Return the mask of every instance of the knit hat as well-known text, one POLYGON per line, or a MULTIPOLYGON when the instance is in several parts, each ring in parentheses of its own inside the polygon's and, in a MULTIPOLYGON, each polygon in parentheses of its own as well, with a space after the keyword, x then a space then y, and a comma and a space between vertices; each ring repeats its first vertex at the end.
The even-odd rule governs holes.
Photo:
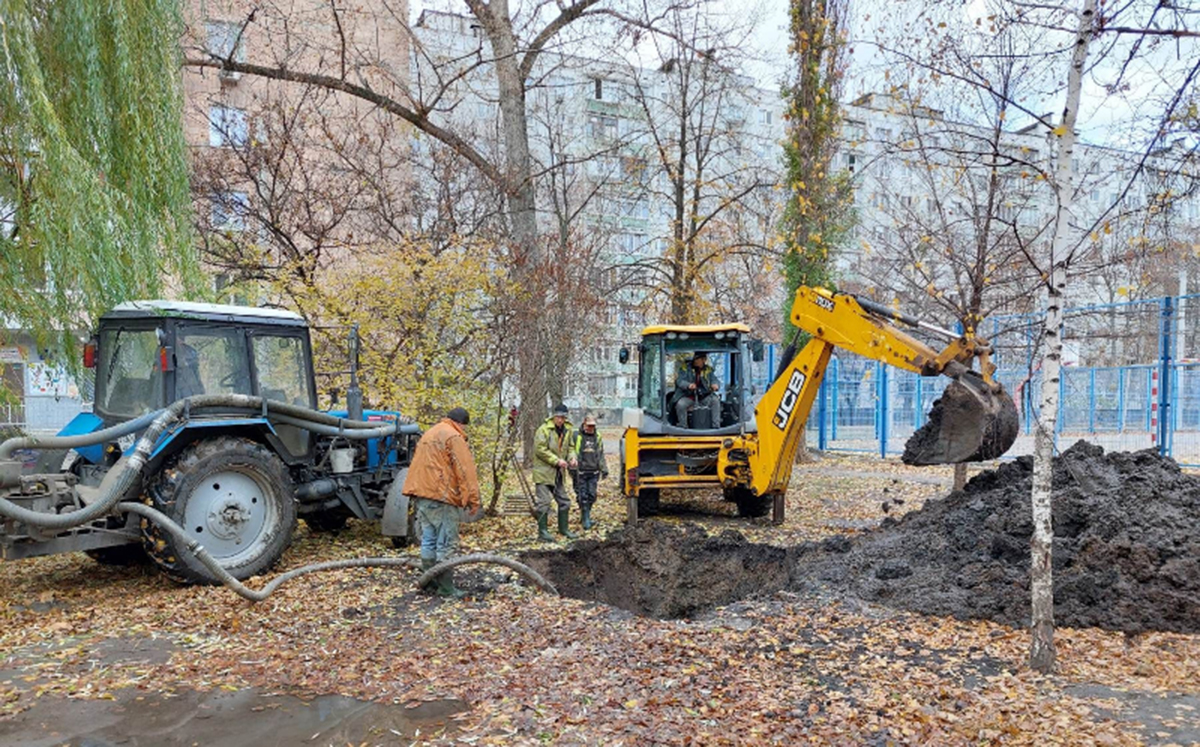
POLYGON ((447 413, 446 417, 455 422, 461 425, 468 425, 470 420, 469 414, 466 409, 459 407, 455 407, 447 413))
POLYGON ((553 416, 567 416, 569 412, 568 407, 564 404, 560 403, 555 406, 553 410, 553 416))

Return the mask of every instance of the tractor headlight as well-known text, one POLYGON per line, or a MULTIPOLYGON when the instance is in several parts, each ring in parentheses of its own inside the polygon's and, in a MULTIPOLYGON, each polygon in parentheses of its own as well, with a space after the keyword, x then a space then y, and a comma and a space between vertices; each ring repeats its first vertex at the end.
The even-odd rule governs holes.
POLYGON ((676 339, 677 335, 675 332, 669 332, 664 336, 668 339, 676 339))
POLYGON ((688 339, 689 336, 688 333, 679 333, 679 339, 688 339))
POLYGON ((722 332, 719 332, 715 333, 714 338, 718 340, 724 339, 726 333, 722 332))

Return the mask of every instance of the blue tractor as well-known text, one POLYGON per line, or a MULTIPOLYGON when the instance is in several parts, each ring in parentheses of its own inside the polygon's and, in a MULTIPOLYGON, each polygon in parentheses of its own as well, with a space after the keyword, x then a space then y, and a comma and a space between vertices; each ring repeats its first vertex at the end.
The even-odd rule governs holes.
MULTIPOLYGON (((184 400, 182 414, 157 435, 144 460, 138 460, 141 479, 123 499, 142 500, 177 523, 234 577, 242 580, 270 569, 288 546, 299 518, 316 530, 338 530, 351 518, 379 521, 398 547, 411 535, 410 510, 400 488, 420 431, 396 411, 363 410, 355 376, 357 337, 352 335, 351 378, 346 411, 317 412, 317 394, 309 327, 301 316, 283 310, 161 301, 122 303, 100 319, 97 333, 84 349, 84 366, 95 369, 94 409, 77 416, 58 436, 83 438, 131 424, 119 438, 64 449, 42 448, 26 438, 21 449, 0 457, 22 462, 20 474, 0 475, 0 498, 39 514, 70 516, 113 490, 114 467, 157 413, 184 400), (221 396, 228 395, 229 406, 211 406, 221 396), (188 406, 194 401, 210 404, 192 411, 188 406)), ((192 584, 217 581, 179 538, 134 515, 113 512, 58 532, 11 512, 0 516, 0 552, 6 560, 82 550, 104 563, 126 563, 146 555, 174 579, 192 584)))

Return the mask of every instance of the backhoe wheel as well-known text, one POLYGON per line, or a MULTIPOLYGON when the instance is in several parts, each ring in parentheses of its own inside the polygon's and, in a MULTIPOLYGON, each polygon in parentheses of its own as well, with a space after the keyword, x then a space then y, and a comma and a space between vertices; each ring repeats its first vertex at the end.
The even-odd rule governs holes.
POLYGON ((744 518, 755 518, 764 516, 772 509, 773 501, 771 495, 756 496, 749 489, 741 488, 734 488, 727 491, 727 499, 736 502, 738 516, 744 518))
MULTIPOLYGON (((243 580, 271 569, 290 543, 297 519, 296 504, 290 479, 280 458, 265 446, 242 438, 223 437, 192 443, 148 481, 146 493, 149 503, 175 521, 236 579, 243 580)), ((143 522, 143 545, 156 564, 174 579, 186 583, 215 583, 219 580, 192 555, 182 543, 150 521, 143 522)))
POLYGON ((637 499, 638 511, 639 518, 653 515, 659 513, 660 501, 660 489, 644 488, 639 491, 637 499))

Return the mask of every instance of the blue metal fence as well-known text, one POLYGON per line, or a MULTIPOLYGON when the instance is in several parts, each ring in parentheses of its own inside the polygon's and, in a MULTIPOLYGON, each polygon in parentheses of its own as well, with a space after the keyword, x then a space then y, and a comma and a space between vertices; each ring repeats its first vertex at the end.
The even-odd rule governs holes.
MULTIPOLYGON (((1062 448, 1081 438, 1114 450, 1155 449, 1186 466, 1200 466, 1200 298, 1199 294, 1066 309, 1064 317, 1064 367, 1059 383, 1060 414, 1054 431, 1062 448)), ((929 409, 948 381, 944 377, 925 378, 838 350, 831 362, 809 420, 810 443, 829 450, 870 452, 884 456, 901 453, 908 437, 925 422, 929 409)), ((1039 339, 1042 322, 1040 315, 997 316, 986 321, 982 331, 993 343, 1000 381, 1016 401, 1022 420, 1021 435, 1008 456, 1031 454, 1041 388, 1039 339)), ((771 373, 777 368, 778 350, 769 351, 771 373)))

